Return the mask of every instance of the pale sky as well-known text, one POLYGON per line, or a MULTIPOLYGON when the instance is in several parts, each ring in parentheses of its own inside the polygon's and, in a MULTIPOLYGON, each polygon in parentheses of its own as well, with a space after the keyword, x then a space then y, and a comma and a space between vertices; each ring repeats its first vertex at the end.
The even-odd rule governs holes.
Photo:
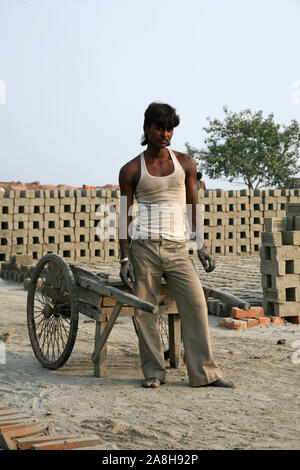
MULTIPOLYGON (((176 108, 182 121, 174 133, 172 149, 185 152, 185 141, 196 147, 203 147, 205 135, 203 128, 207 123, 207 116, 223 119, 223 105, 236 112, 249 108, 255 111, 262 109, 265 115, 273 112, 277 123, 289 124, 292 119, 300 120, 300 0, 49 0, 0 0, 0 181, 39 181, 43 184, 94 185, 117 184, 120 167, 145 149, 140 144, 144 112, 150 101, 167 102, 176 108)), ((203 175, 208 188, 238 189, 245 187, 218 180, 211 181, 203 175)))

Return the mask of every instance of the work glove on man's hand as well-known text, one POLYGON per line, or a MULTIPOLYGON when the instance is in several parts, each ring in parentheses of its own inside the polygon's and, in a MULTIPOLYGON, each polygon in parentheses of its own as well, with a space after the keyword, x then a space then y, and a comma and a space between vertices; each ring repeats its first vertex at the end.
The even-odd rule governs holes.
POLYGON ((133 269, 129 261, 127 261, 121 264, 120 272, 120 276, 123 283, 132 293, 133 289, 129 281, 130 279, 133 283, 134 281, 134 276, 133 269))
POLYGON ((197 251, 198 257, 203 267, 206 272, 210 272, 214 270, 216 266, 215 261, 212 255, 208 253, 208 252, 205 247, 197 251))

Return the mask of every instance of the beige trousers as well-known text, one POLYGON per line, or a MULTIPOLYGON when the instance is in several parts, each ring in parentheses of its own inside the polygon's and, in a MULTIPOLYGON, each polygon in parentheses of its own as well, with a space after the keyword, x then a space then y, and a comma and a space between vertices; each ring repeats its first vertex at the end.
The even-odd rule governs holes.
MULTIPOLYGON (((187 370, 191 387, 195 387, 205 385, 219 379, 222 375, 212 356, 206 301, 200 279, 190 258, 184 242, 175 242, 164 239, 156 240, 139 239, 132 240, 129 250, 129 256, 135 273, 134 294, 158 306, 162 275, 165 274, 168 290, 176 302, 181 321, 182 338, 184 346, 187 370)), ((156 315, 136 309, 134 319, 137 330, 142 370, 145 378, 156 377, 165 383, 166 377, 165 364, 156 315)))

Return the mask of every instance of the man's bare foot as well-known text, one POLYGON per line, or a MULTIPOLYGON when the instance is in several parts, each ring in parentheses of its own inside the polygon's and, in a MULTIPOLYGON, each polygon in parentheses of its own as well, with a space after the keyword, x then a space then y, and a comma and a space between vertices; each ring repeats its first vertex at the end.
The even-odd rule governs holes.
POLYGON ((236 388, 236 384, 235 386, 234 383, 230 381, 228 382, 221 378, 220 378, 215 381, 206 385, 207 386, 225 387, 226 388, 236 388))
POLYGON ((159 379, 155 377, 151 377, 151 378, 146 379, 142 382, 142 386, 145 388, 159 388, 161 383, 160 379, 159 379))

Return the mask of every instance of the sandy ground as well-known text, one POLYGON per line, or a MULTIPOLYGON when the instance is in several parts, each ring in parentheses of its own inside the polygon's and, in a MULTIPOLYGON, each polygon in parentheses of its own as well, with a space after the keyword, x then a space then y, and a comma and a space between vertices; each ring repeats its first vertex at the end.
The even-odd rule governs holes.
MULTIPOLYGON (((108 377, 100 379, 93 377, 93 369, 90 357, 93 350, 94 323, 88 322, 86 317, 80 316, 78 335, 73 352, 68 362, 59 370, 53 371, 43 368, 34 356, 28 337, 26 319, 26 303, 27 293, 22 286, 0 279, 0 336, 10 332, 6 344, 6 364, 0 364, 0 402, 31 414, 40 419, 51 417, 58 433, 76 434, 96 434, 100 436, 102 449, 138 450, 175 449, 298 449, 300 441, 299 425, 300 409, 299 391, 300 367, 293 358, 296 350, 292 345, 294 341, 300 340, 300 326, 291 324, 256 327, 245 330, 229 330, 217 326, 220 318, 209 315, 209 322, 215 359, 221 367, 224 377, 237 383, 236 389, 190 388, 184 363, 177 369, 168 369, 168 382, 159 389, 145 389, 141 387, 141 373, 136 335, 130 318, 122 317, 114 327, 110 336, 108 347, 109 358, 108 377), (285 345, 276 344, 279 339, 286 339, 285 345)), ((251 283, 251 279, 256 279, 251 288, 251 297, 256 294, 260 296, 258 262, 250 259, 239 260, 240 265, 251 278, 242 275, 235 260, 219 262, 219 270, 210 279, 220 281, 218 287, 222 286, 221 277, 228 282, 229 271, 232 275, 229 284, 237 289, 238 278, 251 283)))

